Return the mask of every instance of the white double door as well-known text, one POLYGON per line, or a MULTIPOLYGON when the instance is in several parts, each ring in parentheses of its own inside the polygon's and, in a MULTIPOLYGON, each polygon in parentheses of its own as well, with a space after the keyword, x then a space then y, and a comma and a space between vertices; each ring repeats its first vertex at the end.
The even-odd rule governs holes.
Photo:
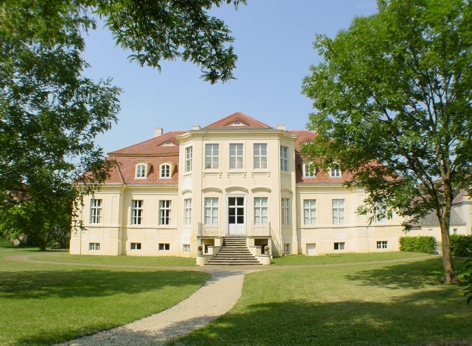
POLYGON ((228 232, 229 235, 246 235, 246 196, 227 196, 227 210, 228 232))

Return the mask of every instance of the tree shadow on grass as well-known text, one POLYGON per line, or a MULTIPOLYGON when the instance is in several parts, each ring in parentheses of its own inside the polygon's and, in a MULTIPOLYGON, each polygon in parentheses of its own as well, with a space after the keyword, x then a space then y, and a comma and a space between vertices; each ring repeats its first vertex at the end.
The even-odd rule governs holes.
POLYGON ((119 270, 113 270, 82 268, 74 268, 74 270, 58 270, 42 270, 15 272, 0 272, 0 298, 17 299, 42 299, 52 297, 63 298, 86 297, 100 297, 118 294, 134 294, 159 289, 166 286, 181 287, 193 284, 199 284, 209 274, 197 272, 183 271, 119 270))
POLYGON ((470 331, 470 320, 472 316, 472 310, 457 300, 445 303, 433 292, 420 292, 399 298, 389 303, 354 301, 333 302, 325 303, 298 301, 259 304, 248 306, 245 313, 229 313, 219 318, 204 328, 174 342, 170 345, 296 345, 451 345, 472 345, 472 337, 470 331), (416 303, 421 298, 421 304, 416 303))
POLYGON ((443 278, 442 258, 433 258, 422 261, 408 263, 396 264, 385 266, 379 269, 372 269, 360 271, 353 275, 346 275, 343 277, 363 285, 375 286, 392 289, 412 288, 417 289, 423 288, 427 286, 440 284, 443 278))

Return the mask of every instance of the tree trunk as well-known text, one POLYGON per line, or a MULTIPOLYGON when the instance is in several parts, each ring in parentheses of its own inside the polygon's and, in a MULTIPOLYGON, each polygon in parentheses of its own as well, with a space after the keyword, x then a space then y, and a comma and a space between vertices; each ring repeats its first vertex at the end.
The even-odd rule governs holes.
POLYGON ((451 251, 451 247, 450 240, 449 231, 452 202, 450 199, 446 198, 446 204, 443 210, 439 210, 437 214, 439 221, 441 230, 442 252, 443 265, 444 277, 443 283, 446 284, 459 283, 454 267, 451 251))

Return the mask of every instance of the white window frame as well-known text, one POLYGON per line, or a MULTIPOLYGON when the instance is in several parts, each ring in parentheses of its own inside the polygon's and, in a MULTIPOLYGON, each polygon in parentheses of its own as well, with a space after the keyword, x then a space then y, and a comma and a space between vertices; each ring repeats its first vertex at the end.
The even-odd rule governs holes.
POLYGON ((291 225, 290 224, 290 199, 288 198, 282 198, 281 201, 281 211, 282 221, 282 225, 287 226, 291 225))
POLYGON ((159 243, 158 246, 158 251, 170 251, 170 243, 159 243))
POLYGON ((291 254, 290 243, 284 243, 284 254, 291 254))
POLYGON ((131 207, 131 224, 134 225, 141 225, 143 222, 143 200, 132 200, 131 207))
POLYGON ((160 165, 160 178, 163 179, 170 179, 171 177, 171 173, 172 169, 170 164, 168 163, 164 163, 160 165))
POLYGON ((254 169, 267 169, 268 167, 268 153, 267 144, 265 143, 254 143, 253 146, 253 153, 254 169))
POLYGON ((159 225, 161 225, 166 226, 171 224, 171 215, 172 201, 170 200, 159 200, 159 225))
POLYGON ((316 176, 316 168, 315 168, 313 163, 311 162, 305 162, 303 165, 303 176, 306 178, 315 178, 316 176))
POLYGON ((345 249, 345 242, 334 242, 334 251, 344 251, 345 249))
POLYGON ((266 225, 269 223, 268 214, 268 197, 255 197, 254 200, 254 225, 266 225))
POLYGON ((219 198, 217 197, 205 197, 204 202, 204 224, 207 225, 218 225, 218 218, 219 198))
POLYGON ((341 172, 340 168, 330 168, 330 177, 335 178, 341 178, 342 176, 342 170, 341 172))
POLYGON ((191 219, 192 203, 192 199, 188 198, 189 199, 184 199, 184 225, 191 225, 191 219))
POLYGON ((89 245, 89 251, 100 251, 100 243, 92 242, 90 242, 89 245))
POLYGON ((374 223, 384 223, 387 221, 387 217, 385 215, 381 217, 379 217, 379 214, 385 214, 385 209, 378 207, 377 206, 374 210, 374 223))
POLYGON ((288 172, 288 147, 284 146, 281 146, 280 149, 280 167, 281 171, 288 172))
POLYGON ((345 200, 343 199, 333 199, 332 202, 332 220, 333 224, 345 224, 345 200))
POLYGON ((90 224, 100 224, 102 220, 102 199, 91 199, 90 202, 90 224))
POLYGON ((186 148, 185 149, 185 172, 191 172, 193 167, 193 148, 194 147, 190 146, 186 148))
POLYGON ((205 169, 219 169, 219 144, 205 144, 205 169))
POLYGON ((182 247, 182 252, 185 253, 190 253, 190 244, 183 244, 182 247))
POLYGON ((305 199, 303 200, 304 220, 304 225, 315 225, 317 220, 316 205, 316 199, 305 199))
POLYGON ((232 143, 234 144, 230 144, 229 149, 230 170, 243 169, 244 167, 244 145, 240 143, 232 143))
POLYGON ((376 244, 376 248, 379 249, 388 249, 388 241, 377 241, 376 244))
POLYGON ((142 243, 138 242, 131 242, 130 245, 130 250, 141 250, 142 248, 142 243))
POLYGON ((136 163, 135 174, 135 178, 138 179, 146 179, 147 177, 147 164, 145 163, 138 163, 137 165, 136 163))

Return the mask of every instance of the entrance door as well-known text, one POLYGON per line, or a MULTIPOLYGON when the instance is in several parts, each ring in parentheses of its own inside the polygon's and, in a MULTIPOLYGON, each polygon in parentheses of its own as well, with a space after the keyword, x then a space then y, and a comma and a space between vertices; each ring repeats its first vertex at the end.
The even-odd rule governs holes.
POLYGON ((228 233, 231 235, 245 235, 245 214, 244 197, 228 197, 228 233))

